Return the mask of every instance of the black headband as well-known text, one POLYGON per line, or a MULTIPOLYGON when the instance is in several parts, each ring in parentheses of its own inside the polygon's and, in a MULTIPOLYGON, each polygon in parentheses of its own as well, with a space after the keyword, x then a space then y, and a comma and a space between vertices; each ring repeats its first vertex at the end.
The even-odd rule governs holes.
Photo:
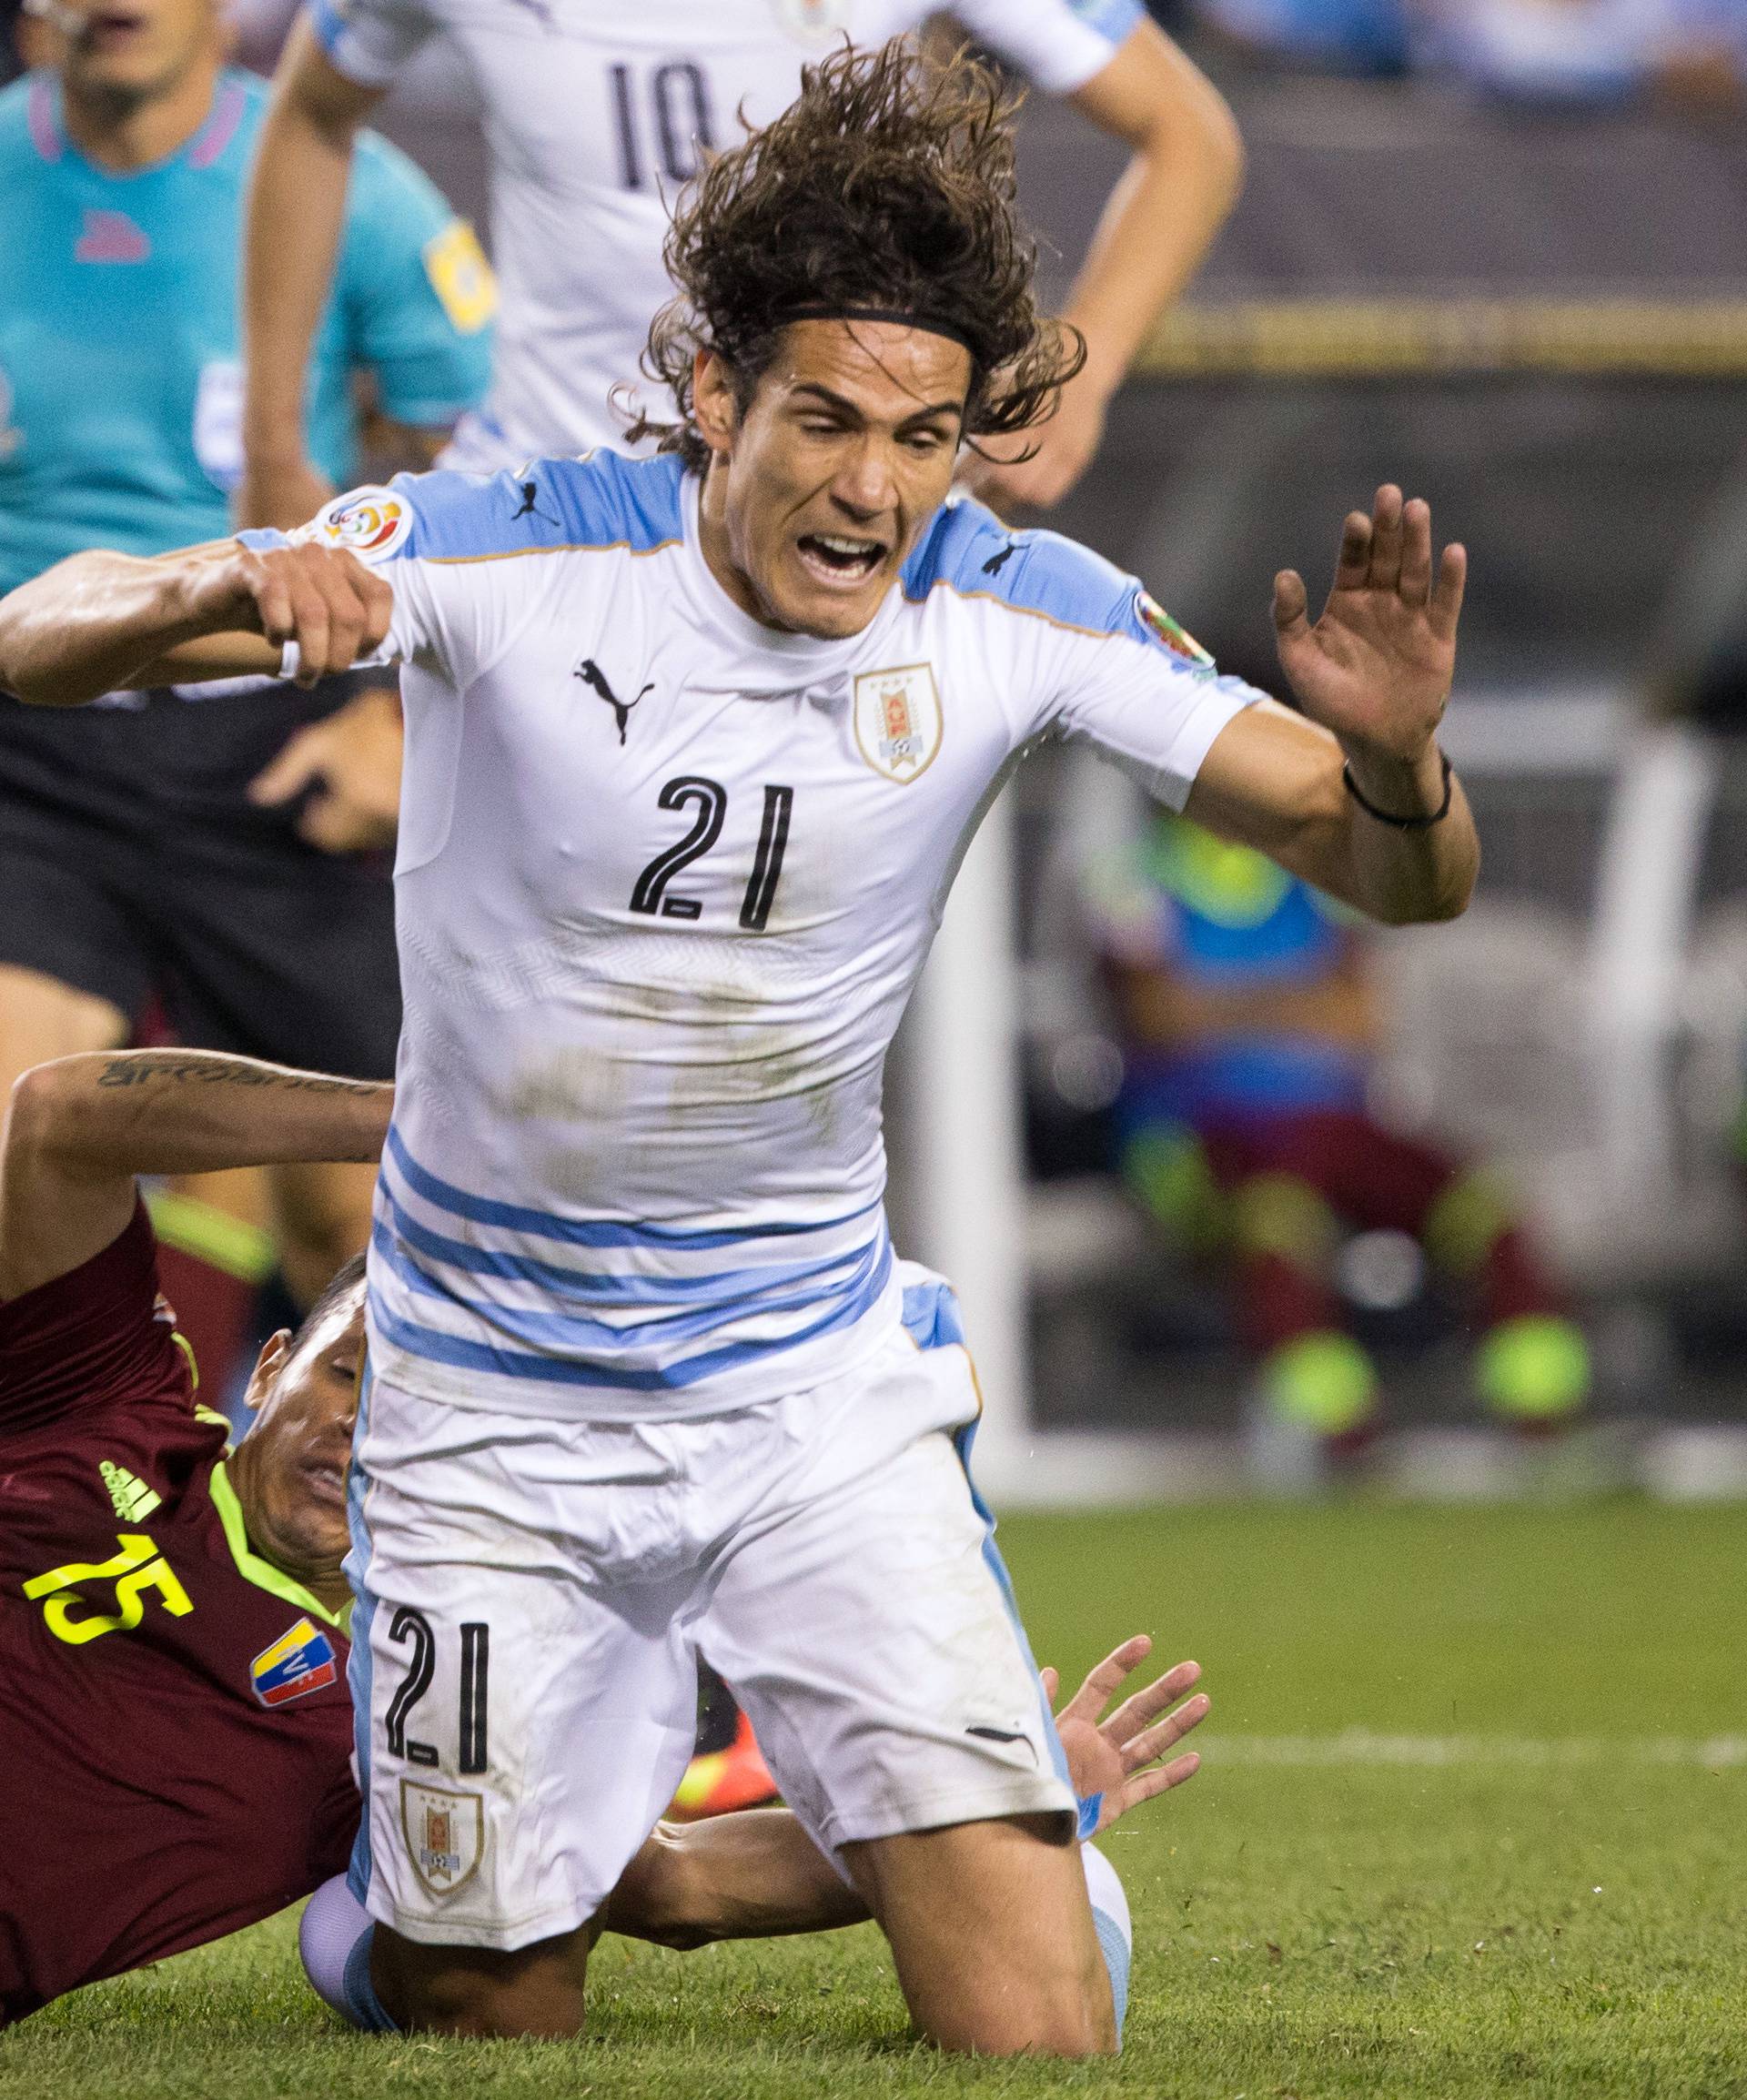
POLYGON ((914 328, 949 338, 966 349, 975 368, 980 362, 976 347, 959 326, 941 316, 908 309, 826 304, 792 308, 783 318, 785 323, 813 319, 824 320, 884 322, 914 328))

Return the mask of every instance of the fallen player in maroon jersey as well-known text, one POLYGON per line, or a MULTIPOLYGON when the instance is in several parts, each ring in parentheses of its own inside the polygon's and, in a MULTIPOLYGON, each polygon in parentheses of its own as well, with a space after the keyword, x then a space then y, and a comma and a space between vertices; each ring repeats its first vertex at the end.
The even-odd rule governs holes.
MULTIPOLYGON (((347 1683, 344 1482, 364 1342, 361 1265, 341 1270, 298 1331, 268 1342, 248 1390, 256 1426, 233 1453, 223 1418, 198 1405, 196 1370, 157 1287, 155 1245, 134 1176, 288 1162, 375 1159, 389 1122, 392 1088, 302 1074, 217 1053, 137 1052, 69 1057, 26 1074, 14 1092, 0 1144, 0 1730, 8 1766, 0 1817, 0 2025, 21 2018, 66 1991, 222 1936, 305 1896, 345 1868, 358 1818, 347 1683)), ((688 1826, 658 1825, 602 1913, 605 1928, 672 1945, 830 1927, 867 1914, 785 1811, 765 1808, 688 1826)), ((1136 1639, 1115 1652, 1064 1711, 1061 1731, 1082 1796, 1104 1795, 1098 1827, 1194 1772, 1193 1754, 1156 1763, 1207 1711, 1201 1694, 1167 1711, 1199 1673, 1183 1663, 1098 1722, 1104 1705, 1149 1645, 1136 1639)))

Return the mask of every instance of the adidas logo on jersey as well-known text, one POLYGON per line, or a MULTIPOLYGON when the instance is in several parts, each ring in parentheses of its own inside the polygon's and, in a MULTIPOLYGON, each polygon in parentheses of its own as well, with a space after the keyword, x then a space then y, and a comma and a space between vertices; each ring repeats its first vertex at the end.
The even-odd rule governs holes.
POLYGON ((127 1469, 105 1460, 100 1462, 99 1470, 117 1517, 131 1521, 140 1521, 161 1505, 162 1497, 154 1489, 127 1469))

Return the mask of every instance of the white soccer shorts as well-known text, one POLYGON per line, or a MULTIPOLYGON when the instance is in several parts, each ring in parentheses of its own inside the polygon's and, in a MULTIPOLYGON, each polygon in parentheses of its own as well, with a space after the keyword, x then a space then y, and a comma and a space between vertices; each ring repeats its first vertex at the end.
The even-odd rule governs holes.
POLYGON ((694 1742, 696 1652, 703 1652, 740 1697, 785 1799, 826 1853, 856 1841, 1004 1815, 1050 1812, 1072 1833, 1075 1796, 1005 1575, 962 1462, 978 1398, 949 1291, 906 1264, 905 1323, 840 1378, 808 1390, 703 1419, 660 1426, 544 1421, 461 1408, 369 1381, 353 1473, 354 1691, 365 1810, 349 1881, 372 1914, 414 1940, 511 1950, 577 1927, 597 1911, 673 1794, 694 1742))

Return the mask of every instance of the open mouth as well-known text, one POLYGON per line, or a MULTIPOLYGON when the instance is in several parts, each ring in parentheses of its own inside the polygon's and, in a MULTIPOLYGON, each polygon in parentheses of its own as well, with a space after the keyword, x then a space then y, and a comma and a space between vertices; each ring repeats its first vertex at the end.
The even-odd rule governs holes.
POLYGON ((832 588, 853 587, 866 581, 878 570, 888 550, 884 541, 853 535, 808 533, 799 540, 797 547, 803 564, 814 578, 832 588))
POLYGON ((346 1472, 344 1466, 336 1464, 310 1463, 302 1468, 303 1477, 312 1500, 325 1503, 337 1508, 343 1508, 345 1503, 346 1472))

